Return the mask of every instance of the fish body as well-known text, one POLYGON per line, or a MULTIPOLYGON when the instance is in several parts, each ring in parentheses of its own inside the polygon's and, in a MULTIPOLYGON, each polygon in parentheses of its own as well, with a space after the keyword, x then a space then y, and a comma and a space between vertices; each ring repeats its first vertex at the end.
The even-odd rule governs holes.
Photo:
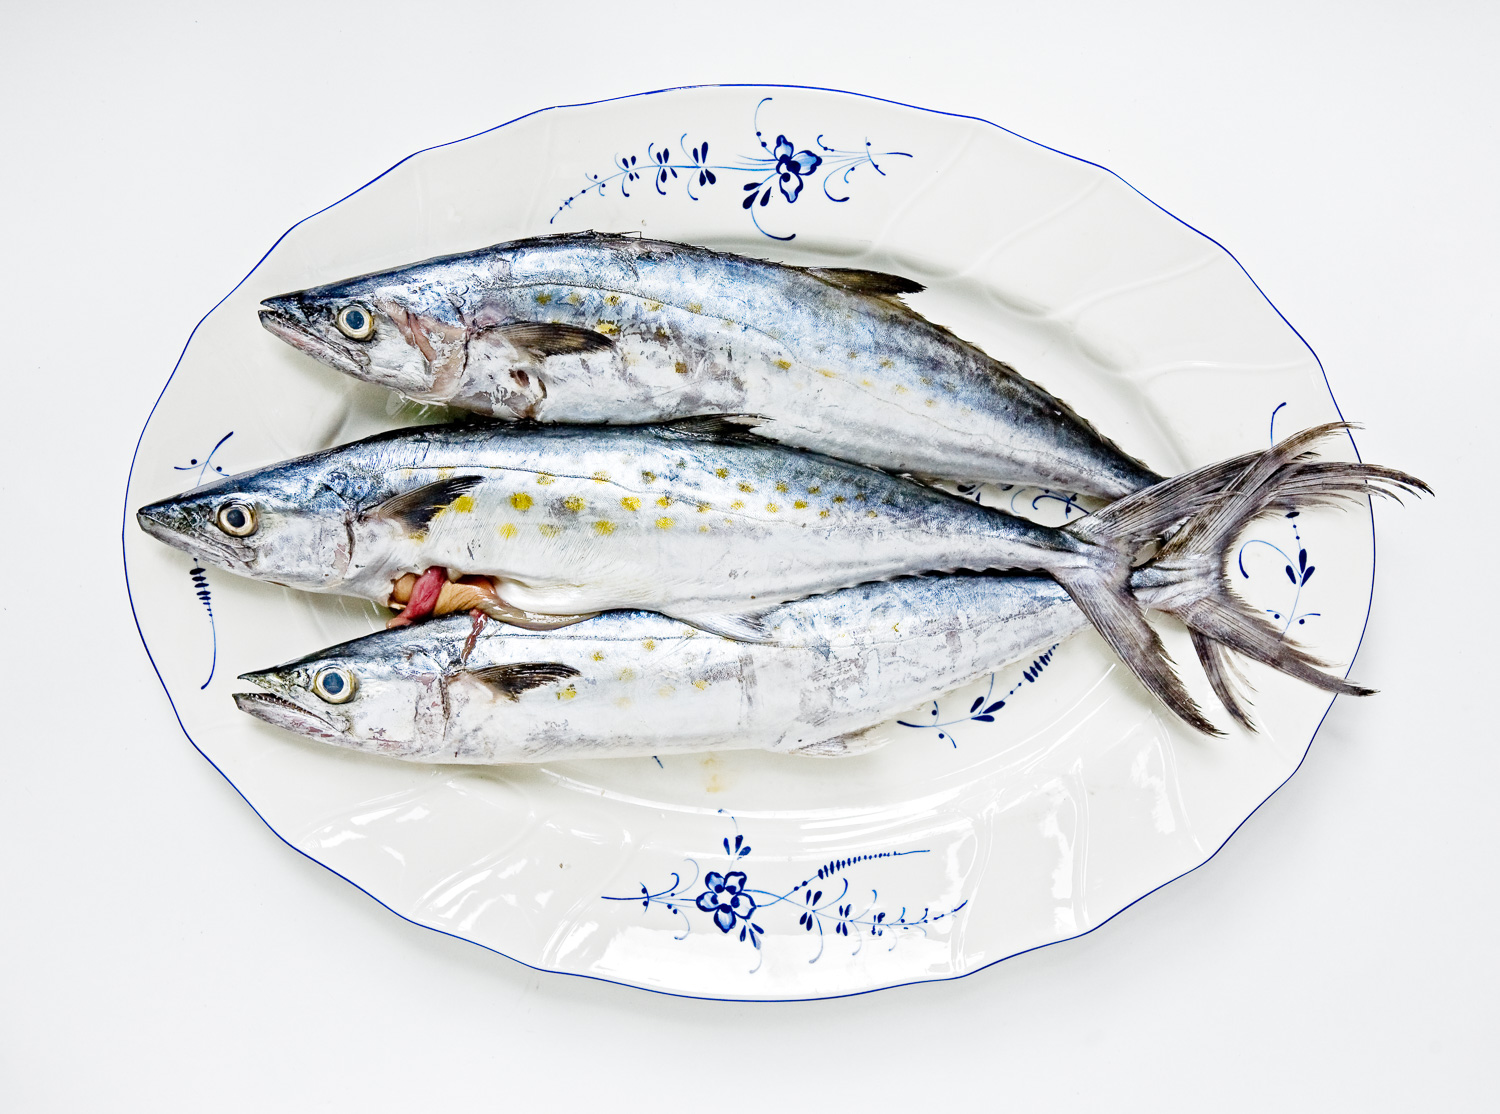
POLYGON ((763 617, 774 640, 756 645, 730 641, 650 612, 616 611, 557 631, 533 632, 488 622, 475 638, 469 618, 459 615, 375 634, 270 670, 244 675, 265 693, 236 695, 240 708, 278 726, 337 745, 402 759, 446 763, 511 763, 749 748, 832 756, 858 753, 879 744, 868 729, 1008 662, 1043 651, 1089 625, 1062 587, 1043 577, 960 577, 911 578, 865 585, 779 606, 763 617))
POLYGON ((383 435, 236 477, 142 510, 141 523, 160 538, 231 571, 302 588, 387 601, 398 578, 434 566, 494 578, 499 596, 515 608, 551 615, 646 607, 713 630, 747 629, 741 621, 789 600, 869 581, 932 570, 1043 569, 1062 574, 1088 565, 1088 547, 1067 533, 957 499, 927 486, 843 461, 782 449, 713 419, 662 426, 573 428, 504 424, 426 427, 383 435), (241 506, 257 523, 253 532, 237 538, 223 528, 224 507, 241 506), (300 495, 306 499, 301 515, 287 510, 300 495))
POLYGON ((1116 499, 1162 479, 1109 441, 1062 401, 899 301, 922 287, 910 280, 873 271, 795 267, 686 245, 590 232, 517 241, 265 300, 261 318, 267 330, 338 369, 427 402, 444 403, 507 420, 567 423, 647 423, 697 415, 754 414, 762 419, 756 434, 784 444, 916 477, 1032 484, 1116 499))

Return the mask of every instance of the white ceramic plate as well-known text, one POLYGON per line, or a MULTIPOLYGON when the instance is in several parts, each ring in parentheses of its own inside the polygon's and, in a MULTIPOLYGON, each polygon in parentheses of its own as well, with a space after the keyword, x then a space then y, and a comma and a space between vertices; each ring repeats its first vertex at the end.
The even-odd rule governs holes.
MULTIPOLYGON (((626 230, 779 259, 892 270, 928 284, 912 304, 1068 400, 1129 451, 1166 473, 1267 444, 1272 435, 1339 417, 1316 358, 1227 252, 1102 169, 979 121, 845 93, 799 88, 707 87, 548 110, 414 157, 295 227, 197 327, 146 425, 131 472, 124 536, 129 588, 142 637, 185 732, 282 838, 409 920, 480 944, 533 967, 687 995, 740 999, 805 999, 964 975, 1013 954, 1090 931, 1151 890, 1203 863, 1297 767, 1330 703, 1326 695, 1257 669, 1259 736, 1196 737, 1156 709, 1091 634, 890 722, 891 746, 857 759, 817 760, 749 752, 485 769, 406 765, 333 749, 274 730, 234 709, 235 676, 377 628, 372 605, 306 595, 201 569, 134 529, 132 508, 199 483, 421 418, 415 407, 318 365, 260 330, 255 306, 265 296, 517 237, 579 229, 626 230)), ((1238 588, 1333 663, 1351 661, 1367 615, 1373 564, 1372 521, 1365 509, 1266 521, 1239 551, 1238 588)), ((1043 493, 987 490, 984 499, 1059 518, 1066 504, 1043 493)), ((1201 701, 1216 708, 1179 630, 1165 636, 1201 701)))

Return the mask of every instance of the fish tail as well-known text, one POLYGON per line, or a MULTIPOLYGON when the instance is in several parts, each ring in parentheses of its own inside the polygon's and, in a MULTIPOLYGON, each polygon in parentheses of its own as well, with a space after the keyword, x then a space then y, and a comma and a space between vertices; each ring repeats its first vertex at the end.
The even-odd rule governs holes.
POLYGON ((1429 490, 1421 481, 1397 470, 1371 465, 1311 460, 1316 444, 1349 426, 1333 422, 1298 433, 1266 450, 1199 468, 1122 499, 1066 528, 1087 549, 1088 566, 1055 574, 1091 622, 1147 689, 1186 723, 1207 735, 1221 734, 1189 694, 1160 639, 1143 614, 1147 607, 1171 613, 1189 628, 1195 650, 1213 691, 1236 722, 1251 726, 1242 690, 1248 687, 1228 651, 1259 661, 1328 691, 1364 696, 1371 691, 1323 672, 1328 666, 1294 643, 1231 592, 1224 568, 1230 549, 1243 527, 1260 515, 1383 495, 1392 497, 1429 490), (1156 544, 1156 556, 1136 567, 1136 554, 1156 544))

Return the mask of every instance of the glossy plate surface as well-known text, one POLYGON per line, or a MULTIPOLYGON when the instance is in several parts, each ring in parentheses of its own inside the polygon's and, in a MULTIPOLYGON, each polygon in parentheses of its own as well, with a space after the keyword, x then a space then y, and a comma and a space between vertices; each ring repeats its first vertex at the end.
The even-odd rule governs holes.
MULTIPOLYGON (((742 999, 809 999, 966 974, 1005 957, 1089 931, 1156 887, 1200 865, 1297 768, 1330 702, 1326 695, 1250 666, 1261 733, 1205 740, 1166 718, 1090 633, 889 722, 890 746, 855 759, 823 760, 743 752, 485 769, 408 765, 336 750, 280 732, 235 710, 236 676, 378 628, 374 606, 307 595, 206 570, 140 533, 127 513, 123 545, 139 630, 186 733, 283 839, 413 921, 475 942, 531 966, 687 995, 742 999)), ((144 430, 129 482, 127 510, 201 482, 435 415, 319 365, 261 330, 254 311, 265 296, 522 236, 583 229, 628 230, 796 263, 868 267, 905 274, 929 285, 911 304, 1069 401, 1126 449, 1167 473, 1268 444, 1271 436, 1340 417, 1315 356, 1227 252, 1102 169, 978 121, 839 92, 783 87, 702 87, 545 111, 415 157, 291 230, 196 330, 144 430)), ((1363 508, 1262 521, 1236 550, 1236 587, 1341 670, 1359 646, 1374 570, 1371 518, 1363 508)), ((1078 513, 1059 493, 985 489, 981 499, 1055 521, 1078 513)), ((1163 632, 1204 707, 1217 708, 1180 630, 1163 632)))

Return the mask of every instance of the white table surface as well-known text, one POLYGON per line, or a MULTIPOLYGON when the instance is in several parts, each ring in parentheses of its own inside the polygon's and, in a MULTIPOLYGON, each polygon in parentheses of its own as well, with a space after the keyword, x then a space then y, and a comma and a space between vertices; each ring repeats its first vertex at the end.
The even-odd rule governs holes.
POLYGON ((1495 513, 1484 498, 1498 441, 1497 10, 1493 5, 1112 3, 1009 5, 686 4, 402 5, 347 5, 5 5, 0 47, 0 349, 12 412, 1 475, 5 696, 0 763, 0 1109, 32 1111, 564 1109, 590 1100, 616 1110, 727 1109, 1308 1110, 1494 1109, 1499 739, 1492 705, 1495 513), (406 923, 276 839, 180 734, 133 630, 118 559, 121 500, 133 442, 191 327, 288 226, 412 152, 544 106, 715 80, 816 83, 979 116, 1108 167, 1231 249, 1318 353, 1367 458, 1416 471, 1440 493, 1418 505, 1380 507, 1377 601, 1355 675, 1382 694, 1336 704, 1302 769, 1211 861, 1085 938, 1026 955, 962 980, 821 1003, 754 1005, 687 1001, 537 972, 406 923))

